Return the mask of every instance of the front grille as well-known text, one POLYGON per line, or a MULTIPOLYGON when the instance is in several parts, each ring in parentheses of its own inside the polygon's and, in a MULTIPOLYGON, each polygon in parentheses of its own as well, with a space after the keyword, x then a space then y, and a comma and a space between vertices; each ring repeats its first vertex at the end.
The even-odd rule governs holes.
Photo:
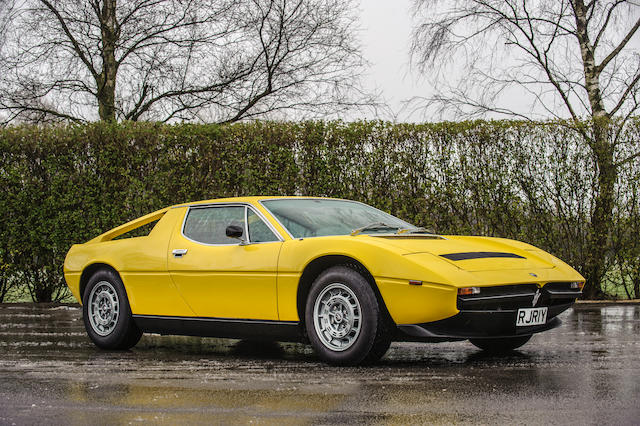
MULTIPOLYGON (((472 295, 458 296, 457 303, 457 308, 462 311, 499 311, 506 310, 510 311, 522 308, 533 307, 533 299, 539 287, 535 284, 519 284, 517 285, 507 285, 487 287, 481 287, 480 293, 476 295, 472 295)), ((577 297, 581 296, 581 291, 570 288, 570 282, 552 282, 544 285, 540 290, 540 295, 535 307, 563 305, 573 303, 577 297)))

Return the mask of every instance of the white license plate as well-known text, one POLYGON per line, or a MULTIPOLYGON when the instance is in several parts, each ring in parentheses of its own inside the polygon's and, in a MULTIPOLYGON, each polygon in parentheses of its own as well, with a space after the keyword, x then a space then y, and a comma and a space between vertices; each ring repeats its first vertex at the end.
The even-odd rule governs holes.
POLYGON ((546 323, 548 307, 542 307, 540 308, 524 308, 518 309, 516 320, 516 326, 525 326, 542 325, 546 323))

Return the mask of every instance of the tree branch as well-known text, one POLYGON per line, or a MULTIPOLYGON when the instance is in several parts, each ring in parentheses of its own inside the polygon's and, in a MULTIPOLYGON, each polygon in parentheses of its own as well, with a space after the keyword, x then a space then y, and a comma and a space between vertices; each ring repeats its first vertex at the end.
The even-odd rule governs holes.
POLYGON ((627 34, 620 42, 603 60, 600 64, 596 66, 596 69, 601 72, 620 52, 627 44, 636 32, 640 26, 640 17, 634 25, 627 34))
POLYGON ((59 11, 47 0, 40 0, 54 15, 59 23, 65 34, 68 38, 71 43, 75 52, 87 68, 97 81, 99 77, 99 73, 94 69, 92 62, 88 59, 78 42, 69 29, 64 19, 61 15, 59 11))
POLYGON ((640 80, 640 72, 638 72, 631 82, 626 88, 622 94, 619 100, 613 109, 611 111, 609 115, 614 116, 623 105, 625 102, 628 96, 633 90, 640 80))

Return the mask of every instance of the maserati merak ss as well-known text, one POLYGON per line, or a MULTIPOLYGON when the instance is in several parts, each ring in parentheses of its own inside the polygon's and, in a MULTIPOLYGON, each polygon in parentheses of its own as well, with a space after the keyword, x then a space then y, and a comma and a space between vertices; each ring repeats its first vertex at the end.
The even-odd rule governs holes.
POLYGON ((146 333, 309 342, 322 360, 335 364, 373 363, 385 354, 392 341, 436 342, 468 339, 474 345, 486 351, 503 352, 523 346, 533 334, 556 327, 560 322, 557 317, 580 297, 585 278, 561 260, 535 246, 508 239, 474 236, 437 235, 363 203, 339 199, 300 197, 244 197, 202 201, 166 207, 113 229, 85 243, 73 245, 65 258, 64 275, 70 290, 83 306, 83 320, 90 339, 99 347, 107 349, 129 349, 146 333), (141 236, 126 237, 135 231, 150 230, 141 236))

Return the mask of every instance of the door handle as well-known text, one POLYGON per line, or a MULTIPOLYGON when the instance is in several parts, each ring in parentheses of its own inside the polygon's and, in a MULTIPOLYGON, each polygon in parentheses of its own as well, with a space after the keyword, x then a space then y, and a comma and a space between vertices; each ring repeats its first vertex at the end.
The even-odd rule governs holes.
POLYGON ((175 257, 181 257, 185 255, 187 253, 188 249, 174 249, 172 252, 172 253, 174 256, 175 257))

